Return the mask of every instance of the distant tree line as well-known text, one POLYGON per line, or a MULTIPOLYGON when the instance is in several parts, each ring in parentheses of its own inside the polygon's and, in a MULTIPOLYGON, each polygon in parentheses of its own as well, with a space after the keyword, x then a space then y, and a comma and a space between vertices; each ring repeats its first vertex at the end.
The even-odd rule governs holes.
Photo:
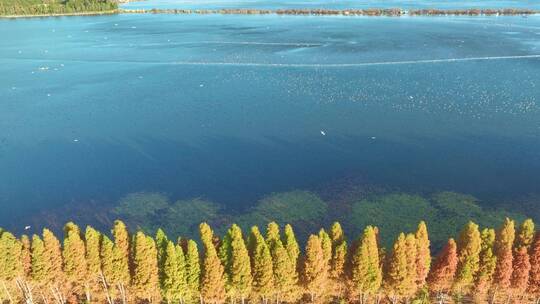
POLYGON ((93 12, 112 11, 118 8, 116 1, 110 0, 0 0, 0 15, 42 15, 57 14, 78 13, 93 12))
POLYGON ((0 302, 57 304, 72 303, 235 303, 375 303, 472 303, 540 303, 540 233, 536 233, 533 220, 525 220, 516 230, 514 221, 507 219, 497 231, 490 228, 479 229, 477 224, 469 221, 456 240, 450 238, 445 247, 433 259, 426 224, 422 221, 414 233, 400 233, 391 249, 387 250, 379 246, 379 229, 369 225, 359 237, 348 243, 339 223, 310 236, 301 251, 292 227, 287 224, 282 231, 276 222, 269 223, 263 235, 257 226, 252 227, 246 237, 238 225, 233 224, 222 238, 217 237, 207 223, 199 224, 201 247, 194 240, 182 238, 172 240, 160 229, 153 238, 140 230, 131 235, 123 221, 116 221, 110 234, 101 233, 89 226, 83 233, 78 226, 71 222, 65 225, 63 242, 49 230, 44 228, 42 235, 24 236, 18 238, 6 230, 0 233, 0 302))

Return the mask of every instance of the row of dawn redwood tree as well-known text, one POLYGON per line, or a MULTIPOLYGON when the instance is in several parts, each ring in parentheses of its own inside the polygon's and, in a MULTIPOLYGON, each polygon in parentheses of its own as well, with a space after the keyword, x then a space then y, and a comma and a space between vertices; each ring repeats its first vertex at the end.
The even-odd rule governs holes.
POLYGON ((161 229, 153 239, 139 230, 132 236, 122 221, 116 221, 112 230, 112 238, 88 226, 83 234, 74 223, 65 224, 63 245, 50 230, 44 229, 42 235, 16 237, 7 231, 2 231, 0 237, 0 302, 17 303, 129 303, 246 303, 307 303, 356 302, 360 303, 405 302, 423 303, 452 301, 506 303, 510 301, 539 303, 540 293, 540 233, 536 233, 532 219, 524 221, 516 231, 513 220, 507 219, 498 231, 488 228, 481 230, 471 221, 464 227, 457 240, 450 239, 436 258, 432 259, 427 228, 424 222, 419 223, 416 233, 400 233, 390 251, 380 248, 377 227, 368 226, 360 237, 348 244, 339 223, 334 223, 328 232, 323 229, 316 235, 310 235, 302 253, 291 226, 286 224, 283 233, 276 223, 269 223, 264 236, 257 227, 252 227, 246 239, 239 226, 233 224, 221 239, 215 236, 210 226, 205 223, 200 224, 201 252, 194 240, 180 239, 176 242, 170 241, 161 229))

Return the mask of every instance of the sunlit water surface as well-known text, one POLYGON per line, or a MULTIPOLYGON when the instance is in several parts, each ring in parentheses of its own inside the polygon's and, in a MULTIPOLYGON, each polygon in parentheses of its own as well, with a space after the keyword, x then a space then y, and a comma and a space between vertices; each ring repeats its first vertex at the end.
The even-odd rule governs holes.
POLYGON ((233 208, 246 207, 268 193, 293 189, 308 189, 348 176, 361 177, 366 183, 399 188, 405 191, 450 190, 473 194, 485 200, 510 199, 540 192, 540 17, 503 17, 400 18, 184 15, 118 15, 114 16, 0 20, 0 200, 3 225, 21 224, 21 217, 52 206, 98 201, 114 202, 127 193, 139 191, 159 191, 176 198, 205 197, 233 208))

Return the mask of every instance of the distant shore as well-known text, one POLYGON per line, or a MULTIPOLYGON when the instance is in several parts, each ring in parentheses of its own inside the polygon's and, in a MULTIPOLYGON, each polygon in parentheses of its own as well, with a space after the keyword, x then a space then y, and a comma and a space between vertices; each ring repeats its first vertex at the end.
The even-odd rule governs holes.
POLYGON ((120 14, 151 14, 208 15, 212 14, 219 15, 286 15, 309 16, 386 16, 392 17, 407 16, 521 16, 536 15, 540 14, 540 10, 504 8, 506 9, 420 9, 406 10, 398 8, 394 8, 382 9, 378 8, 358 9, 344 9, 340 10, 326 9, 244 9, 240 8, 238 9, 138 9, 121 9, 109 11, 86 12, 51 14, 29 15, 5 15, 0 17, 5 19, 28 18, 58 17, 67 16, 90 16, 120 14))
POLYGON ((104 11, 88 12, 66 13, 48 14, 26 15, 0 15, 0 19, 9 19, 32 18, 36 18, 57 17, 62 17, 67 16, 65 17, 74 16, 89 16, 108 15, 112 15, 120 13, 120 10, 112 10, 110 11, 104 11))
POLYGON ((263 9, 240 9, 198 9, 194 10, 186 9, 121 9, 119 13, 130 14, 200 14, 205 15, 210 14, 233 15, 290 15, 313 16, 331 15, 354 16, 504 16, 533 15, 540 14, 540 10, 506 8, 502 9, 426 9, 405 10, 398 8, 394 8, 382 9, 378 8, 358 9, 344 9, 340 10, 326 9, 277 9, 273 10, 263 9))

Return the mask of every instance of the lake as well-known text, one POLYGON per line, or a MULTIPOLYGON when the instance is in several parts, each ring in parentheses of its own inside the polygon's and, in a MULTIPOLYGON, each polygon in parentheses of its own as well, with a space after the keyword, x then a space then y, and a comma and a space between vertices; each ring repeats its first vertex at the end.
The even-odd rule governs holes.
MULTIPOLYGON (((4 210, 0 218, 2 226, 19 228, 24 217, 54 207, 99 201, 111 205, 127 194, 141 191, 162 192, 176 199, 203 197, 241 211, 266 194, 297 189, 314 189, 341 179, 359 178, 367 184, 413 192, 449 190, 471 194, 486 202, 515 200, 540 194, 540 16, 518 17, 336 17, 200 15, 117 15, 109 16, 0 20, 0 204, 4 210)), ((502 7, 529 6, 532 2, 503 1, 502 7)), ((255 7, 282 7, 280 2, 264 1, 255 7)), ((126 5, 134 9, 151 4, 143 2, 126 5)), ((401 6, 409 1, 393 1, 384 6, 401 6)), ((221 7, 212 3, 202 3, 196 7, 221 7)), ((372 6, 371 2, 360 2, 353 7, 372 6)), ((160 0, 156 5, 167 7, 169 2, 160 0)), ((292 2, 302 8, 307 4, 292 2)))

